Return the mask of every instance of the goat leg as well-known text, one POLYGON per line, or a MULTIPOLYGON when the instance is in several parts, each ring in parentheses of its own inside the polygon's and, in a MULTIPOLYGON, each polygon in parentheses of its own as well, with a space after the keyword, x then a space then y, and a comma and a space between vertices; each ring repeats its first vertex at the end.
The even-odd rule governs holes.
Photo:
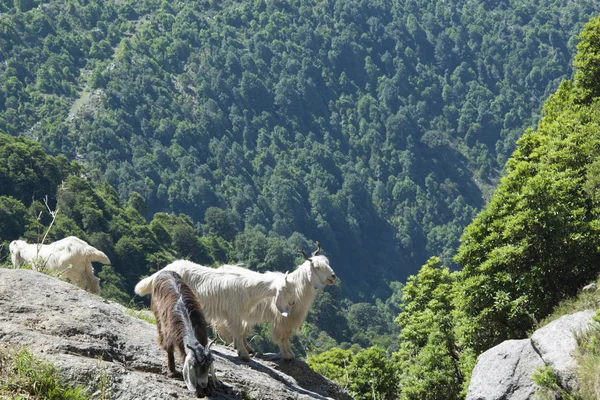
POLYGON ((175 363, 174 356, 174 352, 172 348, 171 348, 167 350, 167 358, 168 376, 171 377, 175 377, 176 375, 175 363))

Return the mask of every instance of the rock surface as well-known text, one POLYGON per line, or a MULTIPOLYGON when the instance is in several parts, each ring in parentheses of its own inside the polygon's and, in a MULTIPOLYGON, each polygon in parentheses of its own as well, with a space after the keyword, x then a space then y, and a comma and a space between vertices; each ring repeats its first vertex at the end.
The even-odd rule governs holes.
POLYGON ((575 375, 576 361, 573 356, 577 346, 576 335, 587 330, 592 319, 596 311, 589 310, 563 316, 559 319, 554 321, 534 332, 531 338, 532 344, 541 356, 546 365, 551 366, 559 379, 559 384, 564 388, 575 391, 578 387, 575 375))
POLYGON ((576 389, 575 371, 576 363, 573 355, 576 348, 576 335, 586 331, 596 311, 588 310, 564 316, 537 330, 530 339, 516 340, 508 340, 490 349, 479 356, 477 364, 473 371, 466 400, 524 400, 533 399, 537 387, 531 380, 531 374, 539 367, 546 365, 551 366, 555 372, 562 387, 571 390, 576 389))
MULTIPOLYGON (((166 378, 166 353, 156 345, 156 329, 154 325, 129 315, 125 307, 103 299, 62 281, 33 271, 14 269, 0 269, 0 342, 28 347, 32 351, 55 365, 70 382, 108 393, 112 399, 181 399, 194 398, 193 394, 187 391, 182 379, 166 378), (100 383, 109 380, 107 386, 100 383)), ((211 399, 263 399, 267 400, 294 399, 352 399, 344 390, 312 370, 302 361, 285 362, 275 355, 255 358, 249 362, 242 362, 234 351, 220 346, 213 346, 216 358, 216 371, 220 384, 211 399)))
POLYGON ((496 399, 526 400, 532 398, 537 388, 530 378, 532 372, 538 367, 543 367, 544 363, 532 346, 529 339, 521 340, 508 340, 480 355, 476 366, 473 372, 468 392, 467 399, 473 400, 496 399))

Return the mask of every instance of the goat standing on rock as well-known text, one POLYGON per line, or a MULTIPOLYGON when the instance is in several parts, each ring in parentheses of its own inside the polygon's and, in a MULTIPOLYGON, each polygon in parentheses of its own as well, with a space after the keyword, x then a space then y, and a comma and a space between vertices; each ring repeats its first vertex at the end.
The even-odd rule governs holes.
POLYGON ((13 267, 19 267, 26 263, 32 263, 33 270, 46 270, 56 272, 62 277, 69 280, 73 284, 94 294, 100 294, 99 278, 95 277, 92 262, 107 264, 111 263, 106 254, 90 245, 86 242, 74 236, 70 236, 47 245, 41 244, 29 244, 22 240, 12 241, 9 246, 13 267))
POLYGON ((180 355, 185 358, 182 373, 187 388, 198 396, 211 395, 215 386, 213 359, 208 342, 208 327, 202 310, 198 300, 192 290, 185 283, 177 273, 170 271, 162 271, 154 278, 151 303, 151 308, 155 316, 158 335, 158 341, 160 346, 167 351, 167 359, 169 376, 175 376, 175 369, 174 350, 177 349, 180 355))
POLYGON ((251 309, 267 298, 273 304, 277 313, 287 316, 293 306, 295 290, 290 283, 286 281, 284 274, 269 276, 264 276, 260 274, 249 276, 232 273, 225 273, 184 260, 178 260, 168 265, 162 270, 140 281, 135 288, 135 293, 141 296, 150 293, 157 275, 163 271, 173 271, 178 273, 186 284, 192 288, 202 303, 207 319, 211 322, 220 321, 232 335, 234 343, 240 357, 245 360, 251 359, 244 343, 244 334, 248 332, 246 324, 246 317, 251 309))
MULTIPOLYGON (((336 276, 333 270, 329 265, 329 261, 325 256, 319 255, 321 248, 320 242, 315 242, 317 248, 309 258, 303 250, 296 251, 302 253, 305 260, 294 272, 285 275, 277 272, 268 272, 263 274, 237 266, 227 265, 220 267, 217 271, 230 274, 234 273, 242 276, 255 277, 262 276, 275 278, 283 275, 288 285, 294 288, 292 307, 289 313, 284 314, 280 313, 272 299, 264 299, 243 316, 245 320, 244 345, 248 352, 253 351, 245 339, 252 326, 268 320, 271 324, 272 338, 279 346, 282 357, 287 360, 294 359, 294 354, 290 345, 290 340, 293 335, 306 319, 309 309, 315 300, 316 290, 335 283, 336 276)), ((212 325, 214 330, 229 342, 231 337, 226 325, 217 319, 212 325)))

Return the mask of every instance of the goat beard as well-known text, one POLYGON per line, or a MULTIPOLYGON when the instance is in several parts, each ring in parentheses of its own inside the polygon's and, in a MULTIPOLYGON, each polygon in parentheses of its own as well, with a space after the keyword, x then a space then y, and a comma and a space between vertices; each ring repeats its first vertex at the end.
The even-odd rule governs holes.
POLYGON ((193 363, 191 359, 194 354, 188 353, 185 358, 184 364, 182 370, 183 375, 185 383, 189 391, 195 392, 197 384, 197 378, 193 369, 193 363))

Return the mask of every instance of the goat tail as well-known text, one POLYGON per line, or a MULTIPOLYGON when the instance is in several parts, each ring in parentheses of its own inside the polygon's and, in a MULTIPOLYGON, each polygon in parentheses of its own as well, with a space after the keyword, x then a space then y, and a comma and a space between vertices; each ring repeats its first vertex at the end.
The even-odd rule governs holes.
POLYGON ((91 246, 90 245, 87 249, 87 251, 88 255, 91 262, 98 262, 106 265, 110 265, 111 263, 110 259, 108 258, 106 254, 99 250, 98 250, 91 246))
POLYGON ((150 294, 152 292, 153 286, 154 275, 151 276, 143 279, 135 286, 134 291, 137 295, 142 296, 150 294))

